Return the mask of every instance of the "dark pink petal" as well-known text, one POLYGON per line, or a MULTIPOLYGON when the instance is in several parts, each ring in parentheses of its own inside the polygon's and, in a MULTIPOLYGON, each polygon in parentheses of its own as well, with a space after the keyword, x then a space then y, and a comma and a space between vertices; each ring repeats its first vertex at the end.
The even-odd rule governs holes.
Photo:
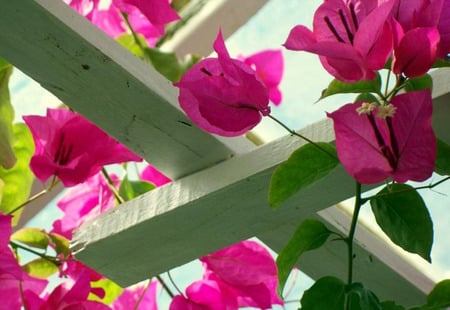
POLYGON ((173 84, 180 88, 179 99, 180 105, 193 122, 206 131, 224 136, 235 136, 243 134, 258 124, 263 115, 268 115, 270 111, 269 105, 268 90, 264 84, 250 67, 242 62, 235 59, 231 59, 226 48, 220 31, 214 43, 214 47, 219 58, 208 58, 201 61, 191 68, 182 78, 180 82, 173 84))
POLYGON ((431 67, 435 61, 437 56, 438 46, 440 38, 438 30, 435 28, 415 28, 415 29, 408 31, 401 40, 399 45, 395 51, 395 58, 393 64, 393 71, 398 74, 402 73, 411 78, 420 76, 426 73, 431 67))
POLYGON ((438 56, 439 58, 443 58, 447 56, 450 52, 450 10, 448 9, 450 6, 450 0, 444 0, 444 2, 443 7, 446 8, 442 10, 438 25, 438 29, 440 34, 440 43, 438 52, 438 56))
POLYGON ((12 220, 12 216, 10 215, 4 215, 4 214, 0 212, 0 250, 8 247, 12 231, 11 224, 12 220))
POLYGON ((115 38, 125 33, 126 31, 126 27, 123 18, 120 14, 120 11, 116 7, 111 4, 107 9, 99 10, 94 10, 89 18, 91 22, 103 31, 110 37, 115 38))
POLYGON ((227 309, 227 306, 223 299, 221 289, 215 281, 205 280, 201 280, 193 283, 187 287, 186 292, 187 297, 196 304, 206 306, 210 309, 216 309, 218 310, 223 309, 223 310, 227 309))
POLYGON ((148 165, 142 172, 141 175, 141 179, 152 183, 156 186, 159 187, 166 184, 171 182, 171 179, 166 176, 154 167, 152 165, 148 165))
POLYGON ((119 297, 113 302, 112 306, 112 310, 127 310, 131 308, 138 310, 157 310, 157 295, 156 297, 157 282, 153 280, 147 288, 145 285, 139 285, 127 288, 125 288, 119 297), (135 306, 139 301, 139 306, 135 308, 135 306))
POLYGON ((292 28, 283 46, 290 50, 304 51, 308 51, 308 47, 313 44, 317 43, 316 39, 313 32, 306 27, 302 25, 298 25, 292 28))
POLYGON ((283 56, 281 50, 264 50, 264 51, 254 54, 243 59, 244 63, 248 65, 253 68, 258 76, 264 83, 269 90, 269 99, 277 106, 281 101, 281 92, 279 89, 279 85, 281 81, 283 73, 284 65, 283 56))
POLYGON ((253 241, 244 241, 210 254, 199 259, 206 264, 207 269, 212 271, 224 281, 233 285, 253 285, 261 283, 269 279, 277 276, 277 269, 273 258, 265 248, 253 241))
POLYGON ((432 99, 430 90, 422 90, 399 95, 392 99, 392 103, 397 109, 396 113, 393 118, 393 129, 399 143, 400 159, 396 170, 393 175, 394 180, 402 183, 408 180, 417 181, 424 181, 429 178, 434 170, 434 165, 437 151, 436 146, 436 139, 431 125, 432 109, 432 99))
POLYGON ((168 23, 179 19, 179 16, 171 7, 168 0, 113 0, 113 4, 117 6, 121 10, 127 13, 129 13, 133 6, 139 9, 153 25, 164 25, 168 23))

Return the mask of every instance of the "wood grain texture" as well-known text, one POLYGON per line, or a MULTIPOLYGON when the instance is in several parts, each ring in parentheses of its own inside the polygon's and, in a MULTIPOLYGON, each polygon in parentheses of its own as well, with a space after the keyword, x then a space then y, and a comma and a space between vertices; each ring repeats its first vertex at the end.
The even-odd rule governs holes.
POLYGON ((234 147, 234 142, 227 141, 227 145, 193 125, 179 109, 177 101, 177 90, 151 67, 132 55, 61 1, 47 0, 24 0, 22 1, 5 1, 0 12, 0 55, 31 77, 75 110, 85 116, 114 137, 132 149, 172 178, 178 178, 209 166, 226 159, 250 143, 241 138, 235 139, 239 147, 234 147))

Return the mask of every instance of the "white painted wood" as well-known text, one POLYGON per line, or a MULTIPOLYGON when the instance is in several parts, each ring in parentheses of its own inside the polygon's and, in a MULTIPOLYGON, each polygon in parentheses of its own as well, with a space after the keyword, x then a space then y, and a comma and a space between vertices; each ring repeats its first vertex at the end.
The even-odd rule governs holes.
POLYGON ((244 146, 248 149, 250 144, 242 138, 235 139, 238 146, 228 140, 226 145, 214 137, 197 128, 179 111, 176 89, 153 69, 131 54, 71 9, 61 1, 47 0, 25 0, 21 1, 3 1, 0 13, 0 55, 34 79, 68 105, 94 122, 114 137, 122 142, 172 178, 177 178, 212 165, 230 157, 244 146))
POLYGON ((268 0, 213 0, 206 3, 196 16, 189 20, 185 26, 177 32, 172 39, 161 47, 166 51, 174 51, 181 56, 191 53, 195 53, 204 56, 208 56, 212 50, 212 43, 217 35, 218 29, 221 28, 225 39, 228 37, 249 20, 249 18, 257 12, 268 0))

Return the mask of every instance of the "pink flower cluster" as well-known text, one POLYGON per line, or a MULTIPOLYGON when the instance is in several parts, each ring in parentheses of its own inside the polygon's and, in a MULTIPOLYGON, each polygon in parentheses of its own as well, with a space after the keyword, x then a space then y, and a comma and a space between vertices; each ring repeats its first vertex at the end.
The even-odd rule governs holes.
POLYGON ((392 68, 395 74, 403 74, 408 77, 416 77, 422 75, 428 71, 436 59, 445 57, 450 51, 450 25, 448 14, 449 0, 385 0, 381 1, 371 0, 326 0, 317 10, 314 16, 313 31, 301 25, 294 27, 291 31, 285 43, 285 48, 319 54, 321 63, 328 72, 339 80, 350 82, 373 79, 376 71, 384 67, 388 58, 392 57, 392 68))
POLYGON ((171 7, 168 0, 112 0, 108 1, 102 0, 65 0, 68 4, 78 12, 85 17, 111 37, 115 38, 129 31, 125 20, 123 14, 125 14, 131 26, 135 32, 140 34, 146 39, 148 46, 154 46, 158 38, 164 34, 164 25, 180 18, 176 12, 171 7))
POLYGON ((277 279, 277 269, 274 260, 268 251, 259 244, 253 241, 243 241, 200 258, 205 267, 205 273, 203 279, 192 283, 186 290, 186 296, 178 295, 174 297, 170 306, 170 310, 233 310, 242 307, 253 307, 261 309, 270 309, 275 304, 283 305, 283 301, 276 295, 277 279))

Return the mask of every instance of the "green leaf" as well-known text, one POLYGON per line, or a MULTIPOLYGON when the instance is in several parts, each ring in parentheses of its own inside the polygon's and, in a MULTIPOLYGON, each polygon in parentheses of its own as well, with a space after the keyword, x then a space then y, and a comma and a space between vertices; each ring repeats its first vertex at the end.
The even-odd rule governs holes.
POLYGON ((374 102, 378 102, 378 98, 372 94, 370 93, 362 93, 358 95, 354 101, 355 102, 367 102, 371 103, 374 102))
MULTIPOLYGON (((116 38, 115 40, 133 54, 138 57, 142 59, 144 55, 144 53, 141 47, 137 44, 133 35, 129 34, 125 34, 116 38)), ((138 38, 141 45, 142 46, 146 47, 147 43, 144 37, 138 34, 138 38)))
POLYGON ((450 145, 439 139, 437 139, 437 155, 435 163, 435 172, 441 175, 450 175, 450 145))
POLYGON ((272 176, 269 191, 269 202, 272 208, 276 208, 282 203, 293 195, 326 176, 337 166, 339 162, 336 155, 335 147, 328 143, 318 142, 317 144, 321 149, 312 144, 307 144, 294 151, 286 162, 282 163, 275 171, 272 176))
POLYGON ((302 310, 323 310, 325 309, 342 310, 344 309, 345 296, 346 286, 344 282, 337 278, 329 276, 318 279, 312 287, 305 291, 301 299, 302 310))
POLYGON ((315 219, 307 219, 300 223, 300 224, 287 244, 280 252, 276 260, 278 271, 278 278, 279 282, 278 287, 278 293, 281 298, 282 292, 291 271, 299 257, 305 252, 318 248, 324 244, 328 238, 331 232, 323 223, 315 219))
POLYGON ((126 201, 130 200, 149 191, 154 189, 155 187, 152 183, 144 181, 130 181, 126 176, 121 183, 119 190, 119 195, 126 201))
POLYGON ((108 279, 100 279, 100 280, 93 282, 91 282, 91 287, 94 288, 100 288, 104 289, 105 293, 105 297, 101 298, 96 295, 92 293, 89 294, 88 300, 98 301, 103 303, 107 305, 111 305, 114 300, 122 293, 123 289, 123 288, 118 285, 114 282, 108 279))
POLYGON ((370 200, 371 206, 376 219, 377 223, 393 242, 407 251, 418 254, 431 263, 430 253, 433 241, 433 224, 426 206, 422 198, 414 188, 405 184, 393 184, 386 187, 370 200))
POLYGON ((367 289, 360 283, 352 283, 349 290, 350 309, 355 310, 383 310, 376 295, 371 291, 367 289))
POLYGON ((348 83, 344 82, 334 79, 323 92, 319 100, 323 99, 332 95, 340 94, 353 93, 376 93, 380 91, 381 85, 381 79, 378 74, 373 80, 367 81, 363 81, 352 83, 348 83))
POLYGON ((403 306, 399 305, 398 305, 393 301, 385 301, 380 303, 382 310, 406 310, 403 306))
POLYGON ((201 57, 193 55, 188 55, 183 59, 179 60, 175 53, 163 52, 156 48, 145 48, 145 54, 147 55, 155 69, 162 75, 172 82, 178 82, 186 71, 199 61, 201 57))
POLYGON ((14 111, 10 100, 9 87, 8 89, 9 80, 13 67, 1 59, 0 62, 0 166, 2 166, 6 169, 12 168, 17 160, 13 150, 13 129, 14 111))
POLYGON ((52 262, 46 259, 42 258, 38 258, 24 265, 23 268, 26 272, 32 276, 43 279, 45 279, 49 277, 55 273, 58 272, 58 267, 52 262))
POLYGON ((68 257, 70 253, 70 245, 69 240, 62 236, 58 234, 54 233, 49 233, 48 236, 49 237, 51 242, 54 246, 55 250, 57 254, 62 254, 65 256, 63 257, 68 257))
POLYGON ((450 307, 450 279, 448 279, 440 282, 435 285, 435 286, 429 294, 427 298, 427 310, 429 306, 432 309, 442 309, 446 307, 450 307))
POLYGON ((1 205, 3 194, 4 185, 5 185, 3 180, 1 178, 0 180, 0 205, 1 205))
POLYGON ((450 67, 450 59, 446 58, 448 59, 440 59, 436 60, 432 67, 433 68, 439 68, 446 67, 450 67))
POLYGON ((43 229, 30 227, 26 227, 21 229, 14 233, 11 237, 12 240, 18 241, 29 246, 41 249, 47 249, 49 243, 49 239, 47 233, 43 229))
POLYGON ((405 83, 405 87, 406 91, 413 91, 418 90, 429 89, 431 90, 433 86, 433 82, 431 77, 428 73, 424 75, 416 78, 408 79, 405 83))
MULTIPOLYGON (((13 128, 15 137, 13 145, 15 154, 18 159, 16 163, 12 169, 7 170, 0 167, 0 177, 5 183, 3 194, 3 198, 0 205, 0 210, 4 213, 8 213, 23 203, 28 199, 34 177, 30 169, 29 164, 32 155, 34 151, 34 145, 32 137, 28 127, 24 124, 15 124, 13 128)), ((22 209, 14 212, 13 225, 15 225, 19 219, 22 209)))

